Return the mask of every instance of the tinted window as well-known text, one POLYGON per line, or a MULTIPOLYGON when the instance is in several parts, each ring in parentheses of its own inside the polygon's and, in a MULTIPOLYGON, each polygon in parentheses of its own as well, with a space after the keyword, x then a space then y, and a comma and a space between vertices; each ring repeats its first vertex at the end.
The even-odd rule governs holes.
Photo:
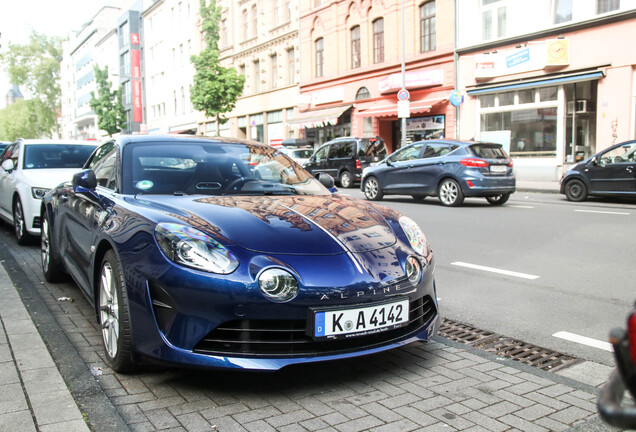
POLYGON ((473 153, 482 158, 487 159, 504 159, 508 157, 500 144, 496 144, 479 143, 481 144, 474 144, 470 146, 473 153))
POLYGON ((325 160, 327 157, 327 152, 329 148, 329 146, 325 146, 317 150, 315 156, 315 160, 319 161, 321 160, 325 160))
POLYGON ((360 140, 359 156, 364 157, 369 157, 373 160, 377 160, 384 159, 387 154, 386 148, 382 139, 372 138, 367 138, 360 140))
POLYGON ((82 168, 91 153, 95 148, 95 146, 66 144, 30 144, 25 146, 23 169, 30 169, 55 168, 82 168))
POLYGON ((452 146, 448 144, 436 143, 432 143, 427 145, 427 146, 422 157, 424 158, 439 157, 444 156, 453 150, 458 146, 452 146))

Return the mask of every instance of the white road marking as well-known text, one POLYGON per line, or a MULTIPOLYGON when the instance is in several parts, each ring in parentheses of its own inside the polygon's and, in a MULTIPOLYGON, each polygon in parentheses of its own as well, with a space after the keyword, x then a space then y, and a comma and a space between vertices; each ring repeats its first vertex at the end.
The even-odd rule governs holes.
POLYGON ((551 336, 555 337, 585 345, 600 349, 611 352, 613 352, 613 347, 610 343, 601 341, 587 337, 563 331, 559 331, 551 336))
POLYGON ((506 270, 489 267, 461 262, 454 262, 450 264, 452 265, 474 269, 479 270, 501 274, 520 278, 533 280, 539 278, 540 276, 533 275, 517 272, 506 270))
POLYGON ((532 206, 516 205, 510 205, 509 203, 508 207, 517 208, 529 209, 533 209, 536 208, 532 206))
POLYGON ((575 210, 575 212, 591 213, 604 214, 623 215, 630 215, 630 213, 626 212, 617 212, 605 211, 585 210, 575 210))

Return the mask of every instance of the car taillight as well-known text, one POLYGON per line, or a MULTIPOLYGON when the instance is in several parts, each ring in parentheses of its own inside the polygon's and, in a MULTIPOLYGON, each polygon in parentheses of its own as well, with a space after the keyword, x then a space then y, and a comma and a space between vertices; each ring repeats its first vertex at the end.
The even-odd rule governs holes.
POLYGON ((473 158, 465 158, 461 160, 460 161, 461 164, 467 167, 487 167, 489 163, 485 161, 485 160, 473 158))
POLYGON ((358 159, 356 159, 356 169, 362 169, 361 161, 358 159))
POLYGON ((513 166, 513 161, 511 160, 508 164, 508 166, 512 168, 513 166))
POLYGON ((627 328, 628 337, 629 343, 629 348, 631 356, 632 361, 636 366, 636 312, 633 312, 628 319, 627 328))

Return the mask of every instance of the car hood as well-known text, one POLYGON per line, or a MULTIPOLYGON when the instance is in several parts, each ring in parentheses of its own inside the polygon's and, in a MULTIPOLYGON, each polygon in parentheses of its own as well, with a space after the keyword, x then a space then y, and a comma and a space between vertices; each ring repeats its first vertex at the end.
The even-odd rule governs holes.
POLYGON ((164 216, 169 216, 214 235, 219 241, 232 243, 256 252, 274 254, 336 254, 346 252, 366 252, 383 248, 396 243, 396 236, 382 215, 371 206, 361 201, 336 195, 322 196, 232 196, 212 197, 190 196, 158 196, 138 195, 134 200, 136 204, 161 212, 164 216))
POLYGON ((66 168, 54 169, 30 169, 22 170, 21 173, 22 177, 33 187, 39 187, 51 189, 64 182, 70 181, 75 173, 81 170, 81 168, 66 168))

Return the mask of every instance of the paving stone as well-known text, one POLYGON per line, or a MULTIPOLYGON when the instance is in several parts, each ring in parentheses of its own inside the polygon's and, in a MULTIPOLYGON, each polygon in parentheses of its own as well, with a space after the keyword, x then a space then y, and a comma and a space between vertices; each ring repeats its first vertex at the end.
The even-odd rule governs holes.
POLYGON ((464 430, 471 427, 476 424, 472 422, 463 417, 458 416, 450 412, 444 408, 439 408, 429 412, 431 416, 446 424, 447 424, 459 430, 464 430))
POLYGON ((151 411, 145 411, 144 413, 150 422, 159 430, 177 427, 181 425, 174 416, 168 411, 164 409, 156 409, 151 411))
POLYGON ((569 424, 569 425, 573 424, 578 420, 586 417, 589 413, 589 412, 577 407, 571 407, 573 406, 567 408, 558 410, 557 412, 549 416, 549 418, 557 421, 562 423, 569 424))
POLYGON ((368 413, 378 418, 384 422, 393 422, 401 419, 403 417, 397 413, 393 410, 389 409, 377 402, 375 402, 365 405, 361 405, 360 408, 364 410, 368 413))
POLYGON ((498 419, 500 422, 507 424, 525 432, 548 432, 551 430, 546 428, 528 421, 513 414, 509 414, 498 419))
POLYGON ((253 409, 243 412, 235 414, 232 416, 238 423, 242 424, 264 419, 274 416, 277 416, 281 414, 275 407, 269 406, 269 407, 257 409, 253 409))
POLYGON ((358 432, 368 430, 379 426, 385 423, 375 417, 368 415, 367 416, 336 425, 335 424, 335 428, 340 432, 358 432))
POLYGON ((402 419, 397 421, 373 428, 373 432, 408 432, 413 431, 420 430, 420 426, 408 419, 402 419))
POLYGON ((520 410, 522 408, 517 405, 506 400, 500 402, 486 407, 481 410, 480 409, 480 413, 488 417, 495 419, 520 410))
POLYGON ((305 432, 308 430, 298 424, 290 424, 292 425, 287 425, 280 428, 278 431, 283 432, 305 432))
POLYGON ((515 413, 515 415, 524 419, 528 421, 532 421, 549 415, 555 412, 555 409, 542 405, 537 404, 530 407, 522 409, 515 413))
POLYGON ((473 411, 461 416, 465 419, 485 428, 486 430, 494 432, 502 432, 508 429, 508 425, 500 422, 488 416, 478 412, 473 411))
POLYGON ((309 431, 314 431, 323 430, 329 426, 328 424, 319 418, 313 418, 311 419, 299 422, 299 424, 309 431))
MULTIPOLYGON (((253 422, 248 423, 241 425, 250 432, 274 432, 278 431, 264 420, 258 420, 253 422)), ((208 430, 210 429, 208 426, 208 430)))
POLYGON ((394 409, 398 407, 408 405, 421 399, 419 397, 410 393, 406 393, 404 394, 392 397, 379 401, 379 403, 386 407, 390 409, 394 409))

